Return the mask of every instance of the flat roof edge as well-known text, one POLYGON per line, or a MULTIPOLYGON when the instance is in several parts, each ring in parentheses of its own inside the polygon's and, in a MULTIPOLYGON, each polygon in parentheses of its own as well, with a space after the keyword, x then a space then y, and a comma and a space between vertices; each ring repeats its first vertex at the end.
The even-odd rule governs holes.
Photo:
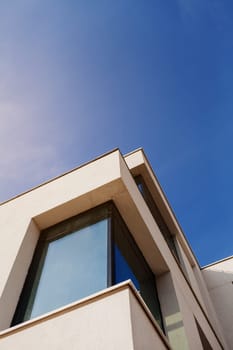
POLYGON ((202 268, 201 266, 201 270, 203 270, 214 265, 220 264, 221 263, 225 261, 233 259, 233 255, 226 257, 211 263, 203 266, 202 268))
POLYGON ((133 154, 141 151, 144 155, 145 154, 144 151, 143 147, 140 147, 123 155, 124 159, 125 158, 133 154))
POLYGON ((141 152, 143 157, 144 163, 140 163, 148 170, 152 172, 151 173, 154 178, 155 185, 160 193, 159 194, 162 200, 165 204, 167 207, 168 211, 170 211, 169 216, 170 214, 172 218, 177 226, 179 232, 182 237, 186 243, 194 261, 199 266, 197 267, 201 268, 198 260, 182 228, 170 203, 164 190, 163 189, 155 172, 151 165, 151 164, 143 148, 141 147, 131 152, 124 156, 124 158, 138 152, 141 152))
POLYGON ((120 150, 119 148, 115 148, 103 154, 102 154, 99 156, 84 163, 83 163, 76 167, 63 173, 48 180, 43 182, 40 184, 28 189, 28 190, 22 192, 17 195, 10 198, 2 202, 0 202, 0 206, 4 206, 3 205, 16 199, 39 188, 48 184, 62 177, 75 171, 104 157, 108 155, 117 151, 121 154, 120 150))

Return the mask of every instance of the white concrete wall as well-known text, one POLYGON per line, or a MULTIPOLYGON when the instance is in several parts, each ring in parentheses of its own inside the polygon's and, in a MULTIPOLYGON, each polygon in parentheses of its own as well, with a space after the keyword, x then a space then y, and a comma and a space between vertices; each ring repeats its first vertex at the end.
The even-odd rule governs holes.
POLYGON ((90 350, 117 350, 121 349, 128 350, 153 350, 156 345, 156 349, 161 350, 169 349, 169 346, 163 338, 156 327, 152 323, 141 303, 139 303, 130 286, 126 284, 121 285, 93 296, 77 303, 74 303, 57 311, 27 322, 10 330, 0 333, 0 350, 29 350, 33 349, 37 350, 62 350, 66 349, 73 350, 81 349, 90 350))
POLYGON ((221 324, 228 343, 230 350, 233 346, 233 257, 230 258, 206 267, 202 271, 205 280, 213 303, 219 320, 221 324))
POLYGON ((177 245, 179 254, 181 259, 181 264, 183 264, 183 271, 192 287, 200 302, 205 310, 206 312, 206 308, 202 297, 198 283, 193 271, 193 267, 191 265, 184 252, 182 247, 178 241, 177 240, 177 245))
POLYGON ((21 196, 0 205, 0 222, 1 226, 0 241, 0 330, 9 327, 17 304, 38 238, 40 230, 95 206, 108 200, 116 193, 121 192, 123 187, 119 180, 120 176, 119 157, 119 152, 115 151, 107 156, 99 159, 87 165, 58 178, 33 190, 28 192, 21 196))
MULTIPOLYGON (((181 313, 183 318, 183 313, 187 315, 187 308, 191 317, 186 317, 186 322, 184 321, 185 332, 188 338, 191 337, 189 347, 195 350, 195 336, 192 343, 192 330, 195 318, 199 323, 207 339, 214 349, 219 349, 223 348, 228 349, 220 329, 215 330, 215 326, 208 314, 207 308, 205 306, 204 300, 199 288, 197 280, 192 269, 192 266, 199 268, 195 258, 186 242, 172 213, 167 203, 164 204, 163 209, 167 207, 167 212, 164 218, 173 220, 174 230, 176 230, 179 239, 179 243, 182 243, 182 253, 183 253, 191 288, 184 277, 184 274, 170 250, 163 237, 148 207, 143 203, 140 195, 132 188, 136 185, 130 184, 134 180, 124 171, 121 173, 126 175, 122 179, 125 181, 126 186, 136 205, 139 213, 147 226, 151 235, 158 246, 161 255, 168 267, 167 271, 159 272, 154 265, 156 262, 155 251, 147 247, 147 252, 144 257, 149 258, 148 262, 158 277, 169 270, 172 274, 172 278, 181 313)), ((134 174, 138 174, 138 168, 143 175, 146 179, 149 175, 153 176, 151 169, 148 170, 149 165, 143 163, 145 160, 142 151, 133 153, 126 157, 126 163, 134 174), (134 166, 137 171, 134 173, 134 166)), ((158 200, 166 202, 164 195, 155 178, 154 183, 149 186, 150 191, 157 191, 154 197, 158 198, 158 200)), ((140 240, 135 239, 141 247, 146 236, 142 235, 140 240)), ((161 282, 158 287, 163 289, 161 282)), ((199 338, 198 332, 196 326, 196 334, 199 338)))
POLYGON ((169 344, 157 323, 153 320, 153 316, 147 316, 151 312, 146 313, 145 310, 147 308, 145 304, 141 298, 137 298, 136 295, 137 291, 134 293, 130 293, 130 301, 131 319, 133 339, 134 346, 134 350, 145 350, 164 349, 171 349, 169 344), (141 300, 141 302, 138 301, 141 300))
POLYGON ((208 316, 214 326, 215 329, 220 339, 223 341, 225 338, 221 323, 217 315, 216 310, 214 306, 204 278, 202 272, 198 267, 194 267, 193 270, 197 280, 199 288, 201 292, 205 307, 207 311, 208 316))
POLYGON ((174 286, 172 279, 171 273, 167 272, 159 277, 157 280, 157 287, 160 304, 163 317, 163 321, 166 332, 171 345, 174 350, 189 350, 187 336, 185 332, 182 313, 181 313, 174 286))
MULTIPOLYGON (((65 219, 110 200, 114 201, 134 238, 155 275, 159 276, 169 271, 171 272, 176 296, 184 325, 185 335, 191 334, 192 325, 189 325, 187 316, 186 325, 184 315, 188 312, 196 318, 211 345, 216 349, 220 348, 219 342, 207 314, 201 306, 198 293, 193 291, 187 283, 181 270, 163 237, 155 221, 137 187, 125 161, 121 156, 119 151, 115 151, 71 172, 1 205, 0 206, 0 220, 1 224, 0 245, 0 330, 9 327, 30 263, 35 246, 41 230, 65 219)), ((143 339, 139 337, 137 342, 137 332, 134 331, 136 344, 145 344, 143 339)), ((139 329, 144 317, 133 324, 134 329, 139 329)), ((150 326, 146 326, 148 334, 151 334, 150 326)), ((163 281, 159 287, 163 290, 163 281)), ((153 176, 150 171, 146 176, 153 176)), ((189 256, 189 260, 196 260, 189 256)), ((135 317, 139 313, 135 311, 135 317)), ((138 349, 144 345, 138 345, 138 349)))

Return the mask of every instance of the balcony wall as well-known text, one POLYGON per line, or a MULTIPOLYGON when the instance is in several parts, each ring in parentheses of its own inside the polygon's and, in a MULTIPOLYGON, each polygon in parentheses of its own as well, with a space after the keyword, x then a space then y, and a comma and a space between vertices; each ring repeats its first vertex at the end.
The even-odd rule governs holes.
POLYGON ((29 350, 33 349, 54 350, 66 349, 73 350, 81 349, 90 350, 117 350, 121 349, 128 350, 141 350, 145 349, 150 350, 154 349, 161 350, 170 348, 165 338, 158 327, 151 318, 140 297, 128 281, 108 289, 65 307, 35 319, 31 320, 0 333, 0 349, 5 350, 20 349, 29 350))

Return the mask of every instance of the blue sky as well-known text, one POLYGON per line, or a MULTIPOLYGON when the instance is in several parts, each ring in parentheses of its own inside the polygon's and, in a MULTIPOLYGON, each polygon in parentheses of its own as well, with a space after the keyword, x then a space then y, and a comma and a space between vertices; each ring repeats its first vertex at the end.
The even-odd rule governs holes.
POLYGON ((232 161, 233 133, 233 3, 229 0, 101 0, 97 1, 47 0, 2 0, 0 4, 0 125, 0 202, 5 200, 27 189, 116 147, 125 153, 139 147, 143 147, 187 237, 202 265, 233 254, 233 233, 232 197, 233 167, 232 161))

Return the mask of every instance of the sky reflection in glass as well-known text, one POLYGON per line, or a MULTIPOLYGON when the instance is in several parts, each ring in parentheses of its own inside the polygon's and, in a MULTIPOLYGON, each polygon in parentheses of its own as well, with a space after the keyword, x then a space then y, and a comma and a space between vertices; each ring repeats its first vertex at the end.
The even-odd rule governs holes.
POLYGON ((133 283, 137 290, 140 290, 139 282, 138 281, 132 270, 132 269, 129 264, 123 256, 117 245, 114 245, 115 261, 114 268, 115 266, 114 276, 115 274, 115 283, 119 283, 126 280, 130 279, 133 283))
POLYGON ((107 218, 94 224, 81 229, 49 243, 48 248, 38 286, 34 296, 31 296, 32 301, 28 304, 34 304, 27 310, 25 319, 29 319, 57 308, 89 295, 102 289, 107 287, 107 218))

